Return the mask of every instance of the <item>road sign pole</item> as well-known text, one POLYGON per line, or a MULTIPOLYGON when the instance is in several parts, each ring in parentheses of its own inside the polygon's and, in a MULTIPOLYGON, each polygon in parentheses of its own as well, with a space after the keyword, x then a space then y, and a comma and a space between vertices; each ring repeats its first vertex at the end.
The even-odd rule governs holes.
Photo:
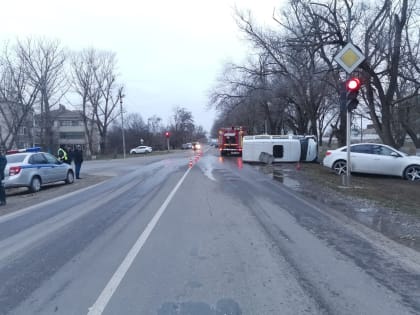
MULTIPOLYGON (((353 70, 354 70, 362 63, 365 58, 363 54, 351 43, 350 34, 350 29, 348 29, 348 44, 336 55, 334 59, 347 73, 347 78, 346 82, 348 81, 353 70)), ((350 155, 351 133, 351 113, 346 106, 347 115, 346 116, 346 139, 347 153, 346 182, 346 186, 349 186, 351 181, 351 164, 350 155)), ((351 16, 349 11, 349 22, 351 16)), ((346 105, 348 100, 346 96, 346 105)))
POLYGON ((351 184, 351 160, 350 155, 351 135, 351 112, 347 110, 346 123, 346 142, 347 150, 347 154, 346 181, 346 186, 350 186, 351 184))

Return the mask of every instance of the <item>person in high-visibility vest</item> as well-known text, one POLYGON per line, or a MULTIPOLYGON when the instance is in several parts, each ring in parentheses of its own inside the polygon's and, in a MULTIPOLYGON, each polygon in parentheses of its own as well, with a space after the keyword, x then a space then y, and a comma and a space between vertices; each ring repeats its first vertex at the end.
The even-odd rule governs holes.
POLYGON ((68 153, 65 148, 64 145, 60 145, 59 149, 58 150, 58 159, 63 162, 69 164, 71 163, 69 158, 68 153))

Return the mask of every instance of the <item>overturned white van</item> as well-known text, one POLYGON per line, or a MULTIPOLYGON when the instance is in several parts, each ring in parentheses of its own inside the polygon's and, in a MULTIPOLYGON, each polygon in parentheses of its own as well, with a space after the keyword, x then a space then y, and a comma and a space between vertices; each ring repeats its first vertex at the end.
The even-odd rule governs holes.
POLYGON ((261 162, 261 156, 264 155, 272 157, 270 162, 315 162, 318 157, 318 146, 315 136, 280 135, 254 135, 252 136, 244 136, 243 141, 243 145, 242 160, 245 162, 261 162))

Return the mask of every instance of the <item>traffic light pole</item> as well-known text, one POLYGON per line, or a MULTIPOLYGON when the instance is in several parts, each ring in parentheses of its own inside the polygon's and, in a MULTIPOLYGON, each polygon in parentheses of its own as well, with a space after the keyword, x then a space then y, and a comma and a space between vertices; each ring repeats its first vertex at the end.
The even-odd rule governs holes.
POLYGON ((346 177, 345 186, 350 186, 351 184, 351 161, 350 154, 351 134, 351 113, 349 110, 345 110, 347 111, 346 122, 346 140, 347 152, 347 156, 346 177))
POLYGON ((359 102, 357 99, 357 97, 360 87, 360 80, 357 78, 349 78, 348 76, 346 83, 346 91, 347 89, 346 98, 346 108, 347 112, 346 121, 346 140, 347 152, 346 175, 346 181, 345 185, 350 187, 351 183, 351 146, 350 148, 351 142, 351 131, 352 113, 356 108, 359 102))

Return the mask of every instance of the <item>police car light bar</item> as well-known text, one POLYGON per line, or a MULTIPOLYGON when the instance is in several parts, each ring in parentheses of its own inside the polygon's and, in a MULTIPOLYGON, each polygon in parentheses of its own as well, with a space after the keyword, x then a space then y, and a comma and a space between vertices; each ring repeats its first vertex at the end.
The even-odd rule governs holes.
POLYGON ((5 153, 8 154, 24 153, 26 152, 39 152, 41 149, 41 147, 31 147, 33 148, 19 149, 9 150, 5 153))

